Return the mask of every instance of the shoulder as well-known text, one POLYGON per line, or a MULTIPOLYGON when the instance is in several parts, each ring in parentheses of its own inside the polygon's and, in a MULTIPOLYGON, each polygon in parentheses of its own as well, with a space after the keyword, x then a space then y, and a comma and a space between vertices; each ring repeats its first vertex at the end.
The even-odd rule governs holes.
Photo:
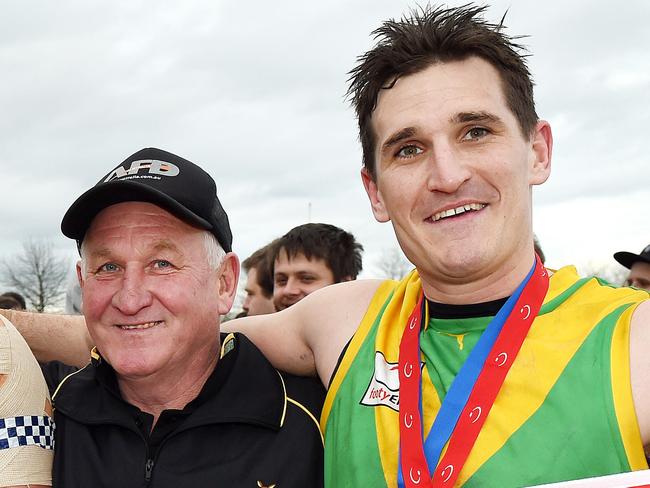
POLYGON ((363 279, 343 282, 331 285, 318 290, 307 297, 306 299, 310 299, 315 303, 329 302, 333 298, 347 297, 352 299, 364 301, 369 301, 382 284, 389 283, 398 283, 392 280, 363 279))
POLYGON ((395 283, 391 281, 371 280, 357 280, 332 285, 321 289, 311 294, 286 311, 299 316, 307 328, 311 328, 318 332, 328 331, 328 334, 344 331, 345 335, 349 335, 349 331, 354 331, 362 318, 376 293, 387 283, 395 283))
POLYGON ((58 361, 50 361, 52 362, 40 363, 41 369, 51 395, 53 395, 60 383, 70 375, 76 372, 79 368, 72 366, 70 366, 58 361))

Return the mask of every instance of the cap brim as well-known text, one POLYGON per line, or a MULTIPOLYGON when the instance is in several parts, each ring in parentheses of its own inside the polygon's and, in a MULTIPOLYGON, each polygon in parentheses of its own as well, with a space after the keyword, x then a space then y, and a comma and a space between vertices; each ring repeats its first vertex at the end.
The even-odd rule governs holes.
POLYGON ((613 255, 614 259, 626 268, 630 269, 634 263, 639 262, 643 262, 650 263, 650 259, 645 256, 628 252, 618 252, 613 255))
POLYGON ((73 203, 64 216, 61 225, 62 233, 68 237, 79 241, 83 239, 86 232, 95 216, 105 208, 115 204, 131 201, 137 201, 153 203, 168 211, 182 220, 203 229, 212 230, 212 225, 207 221, 165 194, 149 186, 130 180, 125 181, 117 181, 94 187, 84 193, 73 203))

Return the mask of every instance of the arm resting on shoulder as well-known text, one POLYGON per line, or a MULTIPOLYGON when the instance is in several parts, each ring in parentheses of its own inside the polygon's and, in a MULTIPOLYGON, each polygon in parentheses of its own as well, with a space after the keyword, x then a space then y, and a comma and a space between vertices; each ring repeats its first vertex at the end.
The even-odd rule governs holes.
POLYGON ((92 343, 87 331, 83 316, 48 314, 1 309, 0 313, 11 321, 24 338, 39 362, 45 362, 57 360, 69 365, 83 367, 89 362, 92 343))
POLYGON ((306 376, 318 375, 326 387, 342 350, 353 335, 381 281, 377 280, 358 280, 345 282, 325 287, 309 295, 296 304, 280 312, 232 320, 222 325, 222 331, 227 332, 236 331, 244 334, 259 348, 275 368, 297 375, 306 376))
POLYGON ((633 397, 642 440, 647 452, 650 447, 650 300, 646 300, 639 305, 632 316, 630 339, 630 350, 631 378, 633 397))

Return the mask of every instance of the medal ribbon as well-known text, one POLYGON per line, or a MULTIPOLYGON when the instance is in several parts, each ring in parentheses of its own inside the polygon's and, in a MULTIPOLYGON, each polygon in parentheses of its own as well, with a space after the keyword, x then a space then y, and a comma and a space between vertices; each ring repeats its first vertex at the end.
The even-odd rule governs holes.
POLYGON ((474 444, 510 368, 540 308, 548 287, 548 274, 537 257, 535 263, 524 280, 491 321, 450 386, 425 443, 423 443, 421 404, 421 379, 419 334, 422 328, 424 298, 422 293, 408 321, 401 340, 399 357, 400 399, 399 417, 400 439, 400 458, 398 464, 398 484, 400 488, 441 487, 453 486, 474 444), (442 451, 448 440, 449 445, 438 469, 436 467, 442 451), (432 480, 429 467, 436 469, 432 480))

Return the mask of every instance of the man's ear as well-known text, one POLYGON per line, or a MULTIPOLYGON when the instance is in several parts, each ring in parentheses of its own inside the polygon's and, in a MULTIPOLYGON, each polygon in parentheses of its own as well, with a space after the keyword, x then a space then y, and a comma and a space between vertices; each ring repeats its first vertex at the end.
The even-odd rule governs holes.
POLYGON ((364 187, 368 196, 375 219, 379 222, 388 222, 390 218, 384 205, 382 196, 375 181, 366 168, 361 169, 361 176, 364 187))
POLYGON ((84 285, 84 279, 82 266, 82 262, 80 259, 76 264, 76 272, 78 281, 81 289, 83 289, 84 285))
POLYGON ((553 138, 550 124, 546 121, 540 119, 537 123, 531 138, 532 150, 532 162, 531 166, 530 179, 529 183, 532 185, 538 185, 544 183, 548 178, 550 174, 553 142, 553 138))
POLYGON ((220 273, 217 294, 218 292, 218 312, 221 316, 227 314, 230 310, 236 297, 238 280, 240 271, 240 266, 238 257, 233 253, 229 251, 226 255, 218 271, 220 273))

